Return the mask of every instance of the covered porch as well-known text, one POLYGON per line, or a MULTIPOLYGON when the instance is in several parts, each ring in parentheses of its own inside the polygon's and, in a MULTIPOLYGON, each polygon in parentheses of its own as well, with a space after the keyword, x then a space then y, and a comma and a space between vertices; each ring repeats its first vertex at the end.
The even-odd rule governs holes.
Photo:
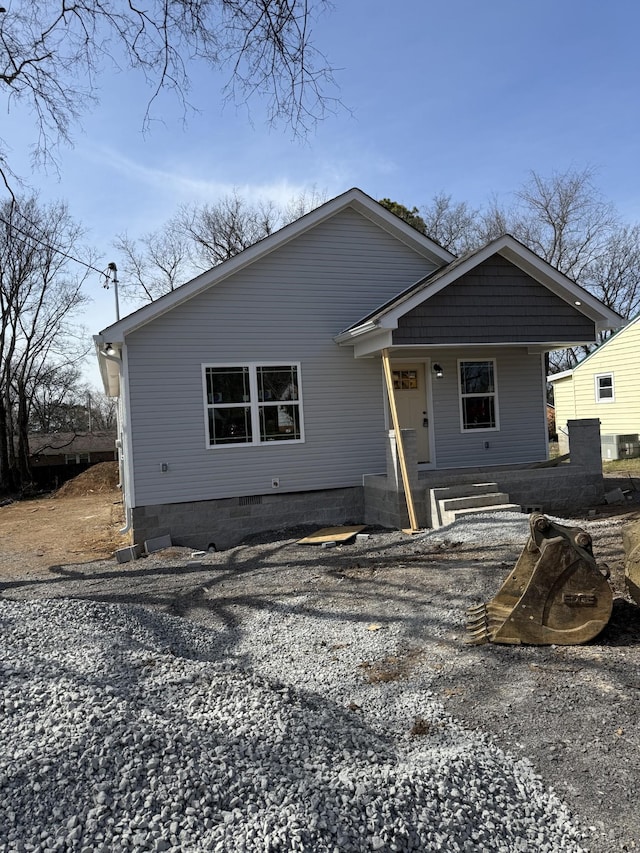
POLYGON ((558 464, 536 463, 426 470, 418 464, 417 442, 414 430, 401 430, 401 444, 407 474, 403 476, 403 462, 394 430, 389 431, 387 446, 387 468, 385 473, 365 475, 363 481, 365 523, 400 529, 438 528, 454 520, 450 511, 455 510, 460 514, 509 509, 523 512, 540 511, 556 515, 568 515, 603 503, 605 492, 600 453, 599 423, 597 419, 569 421, 571 459, 558 464), (408 477, 409 490, 404 488, 408 477))

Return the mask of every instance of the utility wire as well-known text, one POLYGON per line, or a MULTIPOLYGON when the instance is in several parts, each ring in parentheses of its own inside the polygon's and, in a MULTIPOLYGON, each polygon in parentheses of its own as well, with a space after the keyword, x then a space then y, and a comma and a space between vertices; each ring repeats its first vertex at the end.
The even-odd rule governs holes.
MULTIPOLYGON (((26 238, 35 242, 49 250, 57 253, 71 261, 83 266, 89 270, 96 272, 103 276, 109 280, 109 274, 112 268, 110 264, 106 270, 100 270, 89 264, 42 240, 30 233, 25 231, 13 223, 8 222, 4 217, 0 216, 0 222, 23 235, 26 238)), ((38 227, 34 223, 30 223, 32 227, 38 227)))

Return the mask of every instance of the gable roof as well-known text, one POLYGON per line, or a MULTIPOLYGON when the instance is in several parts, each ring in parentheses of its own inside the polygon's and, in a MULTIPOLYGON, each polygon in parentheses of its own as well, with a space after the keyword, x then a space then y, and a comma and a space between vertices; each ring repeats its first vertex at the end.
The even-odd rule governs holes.
POLYGON ((348 208, 355 210, 439 266, 449 263, 455 256, 437 243, 412 227, 358 188, 352 188, 256 243, 232 258, 212 268, 167 294, 104 329, 94 339, 99 350, 107 343, 122 343, 126 335, 146 324, 274 251, 309 230, 348 208))
POLYGON ((604 348, 615 342, 626 332, 640 322, 640 314, 627 322, 624 327, 614 332, 610 337, 582 359, 571 369, 549 375, 546 380, 551 383, 572 377, 576 370, 581 369, 585 363, 589 361, 594 356, 601 353, 604 348))
POLYGON ((561 273, 509 234, 504 234, 479 249, 461 256, 435 271, 335 337, 338 343, 347 344, 362 336, 375 334, 398 327, 398 319, 498 253, 573 307, 594 322, 597 331, 618 327, 624 324, 625 320, 582 287, 561 273))

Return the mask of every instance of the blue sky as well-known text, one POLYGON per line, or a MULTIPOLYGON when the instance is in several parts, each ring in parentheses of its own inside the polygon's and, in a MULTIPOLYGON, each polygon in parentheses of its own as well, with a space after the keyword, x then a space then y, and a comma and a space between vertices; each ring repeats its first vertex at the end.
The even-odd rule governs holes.
MULTIPOLYGON (((608 5, 590 0, 484 0, 395 0, 339 0, 314 23, 315 43, 334 67, 339 97, 347 108, 331 115, 303 141, 293 139, 288 127, 267 128, 261 103, 252 104, 250 122, 245 110, 223 105, 219 92, 226 78, 196 67, 191 101, 201 110, 184 121, 180 108, 170 94, 158 100, 151 132, 142 134, 142 121, 149 91, 134 72, 116 73, 108 67, 99 80, 101 102, 75 133, 75 148, 60 152, 60 175, 33 173, 29 178, 44 200, 66 199, 72 215, 88 229, 88 241, 98 249, 103 262, 118 261, 111 242, 123 230, 134 238, 163 224, 183 202, 213 202, 235 189, 249 199, 264 197, 285 202, 311 187, 330 198, 355 185, 376 198, 390 197, 410 207, 425 205, 438 191, 480 207, 493 196, 505 202, 532 169, 545 175, 571 168, 595 167, 597 185, 628 222, 640 221, 639 142, 640 61, 637 40, 640 29, 640 5, 630 0, 614 0, 608 5)), ((30 176, 25 148, 32 127, 30 117, 13 110, 4 117, 0 135, 13 145, 12 165, 30 176)), ((93 334, 115 319, 113 294, 103 290, 96 275, 86 285, 94 300, 84 320, 93 334)))

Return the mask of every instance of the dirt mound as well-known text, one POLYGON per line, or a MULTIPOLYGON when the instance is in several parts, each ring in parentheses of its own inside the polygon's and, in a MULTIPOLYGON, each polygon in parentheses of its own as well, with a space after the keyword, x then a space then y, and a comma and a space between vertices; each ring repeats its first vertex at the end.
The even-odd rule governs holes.
POLYGON ((117 488, 119 480, 119 469, 118 462, 107 461, 94 465, 74 478, 66 482, 55 494, 54 498, 61 498, 78 497, 86 495, 113 491, 117 488))

